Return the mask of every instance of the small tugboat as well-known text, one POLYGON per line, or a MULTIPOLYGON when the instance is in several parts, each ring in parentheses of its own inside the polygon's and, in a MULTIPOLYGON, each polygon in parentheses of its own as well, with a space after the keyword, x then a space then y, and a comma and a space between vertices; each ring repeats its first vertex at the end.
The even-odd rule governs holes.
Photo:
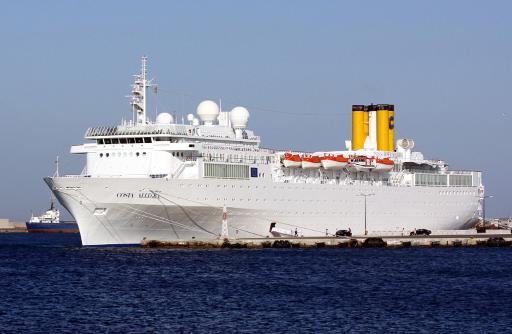
POLYGON ((77 223, 73 221, 60 221, 60 214, 59 210, 55 207, 54 202, 52 196, 50 208, 43 214, 39 216, 32 215, 29 221, 26 223, 27 231, 31 233, 79 233, 79 229, 77 223))

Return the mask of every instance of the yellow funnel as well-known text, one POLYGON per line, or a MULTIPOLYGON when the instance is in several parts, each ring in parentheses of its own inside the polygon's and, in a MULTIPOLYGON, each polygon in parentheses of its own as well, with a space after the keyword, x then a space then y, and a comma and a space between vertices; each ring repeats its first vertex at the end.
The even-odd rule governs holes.
POLYGON ((389 151, 389 116, 388 105, 377 105, 377 149, 380 151, 389 151))
POLYGON ((363 105, 353 105, 352 108, 352 150, 358 150, 363 148, 365 139, 366 139, 364 131, 364 114, 365 114, 363 105))
POLYGON ((389 151, 394 151, 395 149, 395 142, 394 128, 395 124, 394 115, 394 105, 390 105, 388 106, 389 114, 389 132, 388 137, 389 141, 388 148, 389 151))
MULTIPOLYGON (((364 136, 365 140, 369 135, 369 117, 368 106, 364 106, 363 123, 364 136)), ((364 144, 364 141, 363 142, 364 144)))

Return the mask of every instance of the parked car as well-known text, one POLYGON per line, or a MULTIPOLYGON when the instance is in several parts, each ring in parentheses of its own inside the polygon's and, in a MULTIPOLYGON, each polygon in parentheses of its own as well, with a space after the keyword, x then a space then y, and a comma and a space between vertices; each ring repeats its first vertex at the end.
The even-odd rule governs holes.
POLYGON ((348 236, 352 236, 351 230, 338 230, 337 232, 336 230, 335 236, 337 237, 348 236))
POLYGON ((427 236, 431 234, 431 231, 427 229, 417 229, 413 231, 409 234, 412 236, 417 235, 425 235, 427 236))

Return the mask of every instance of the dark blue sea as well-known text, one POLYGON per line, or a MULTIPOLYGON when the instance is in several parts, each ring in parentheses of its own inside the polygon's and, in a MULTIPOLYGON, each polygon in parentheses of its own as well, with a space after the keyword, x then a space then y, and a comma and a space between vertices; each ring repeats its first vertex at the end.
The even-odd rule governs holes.
POLYGON ((0 332, 5 333, 262 333, 447 333, 503 333, 512 331, 512 248, 386 249, 308 249, 222 250, 163 250, 132 248, 81 248, 78 235, 0 234, 0 332))

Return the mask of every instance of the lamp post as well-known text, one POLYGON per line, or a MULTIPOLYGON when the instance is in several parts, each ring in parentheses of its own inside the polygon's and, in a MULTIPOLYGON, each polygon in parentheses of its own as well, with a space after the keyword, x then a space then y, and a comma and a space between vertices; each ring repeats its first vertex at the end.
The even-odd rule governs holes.
POLYGON ((364 225, 365 235, 369 234, 368 233, 367 226, 367 197, 369 196, 373 196, 376 194, 372 193, 362 193, 357 196, 363 196, 364 198, 364 225))

